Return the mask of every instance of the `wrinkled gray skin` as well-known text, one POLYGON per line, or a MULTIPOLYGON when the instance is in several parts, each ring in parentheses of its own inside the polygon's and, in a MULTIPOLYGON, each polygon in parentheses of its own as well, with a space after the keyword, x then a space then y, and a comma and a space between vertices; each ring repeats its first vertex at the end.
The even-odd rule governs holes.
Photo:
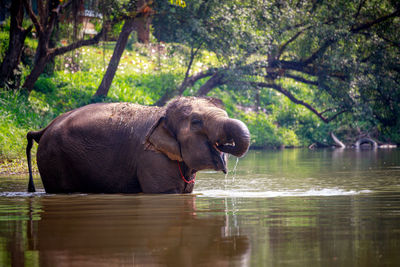
POLYGON ((34 140, 38 142, 37 163, 46 193, 66 193, 75 192, 98 193, 192 193, 194 183, 184 183, 179 170, 178 161, 186 180, 193 180, 195 173, 200 170, 209 169, 226 172, 226 152, 241 157, 247 152, 250 142, 250 133, 243 122, 228 117, 219 100, 206 98, 181 97, 171 101, 167 106, 161 108, 125 103, 106 103, 87 105, 59 116, 44 129, 37 132, 29 132, 27 136, 28 141, 27 154, 30 174, 29 191, 35 191, 31 175, 30 152, 34 140))

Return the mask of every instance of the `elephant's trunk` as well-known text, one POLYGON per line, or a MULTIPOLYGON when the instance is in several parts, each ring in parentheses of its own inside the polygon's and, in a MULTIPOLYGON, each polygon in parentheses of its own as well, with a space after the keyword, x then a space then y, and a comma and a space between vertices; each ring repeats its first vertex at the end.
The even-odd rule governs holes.
POLYGON ((231 144, 219 144, 218 149, 223 152, 231 154, 235 156, 240 157, 244 155, 248 150, 250 143, 250 133, 247 127, 244 123, 239 120, 233 119, 228 119, 223 126, 223 130, 225 133, 228 142, 234 142, 231 144))

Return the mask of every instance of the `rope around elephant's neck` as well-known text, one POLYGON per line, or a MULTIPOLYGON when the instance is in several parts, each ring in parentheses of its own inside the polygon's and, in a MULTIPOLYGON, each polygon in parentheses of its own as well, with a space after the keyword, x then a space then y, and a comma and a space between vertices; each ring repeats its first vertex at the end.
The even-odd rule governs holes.
POLYGON ((183 181, 188 184, 194 184, 195 182, 196 177, 196 173, 195 172, 194 177, 193 179, 188 181, 189 180, 186 180, 182 172, 181 167, 179 163, 179 162, 178 160, 178 165, 180 174, 183 181))

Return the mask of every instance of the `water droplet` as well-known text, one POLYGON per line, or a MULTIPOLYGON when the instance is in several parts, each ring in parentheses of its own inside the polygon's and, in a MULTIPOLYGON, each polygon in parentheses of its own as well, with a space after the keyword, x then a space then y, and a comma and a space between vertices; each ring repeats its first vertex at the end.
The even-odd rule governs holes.
POLYGON ((233 172, 232 183, 236 182, 235 181, 236 176, 237 172, 237 168, 239 160, 238 156, 236 159, 235 167, 234 165, 233 172))

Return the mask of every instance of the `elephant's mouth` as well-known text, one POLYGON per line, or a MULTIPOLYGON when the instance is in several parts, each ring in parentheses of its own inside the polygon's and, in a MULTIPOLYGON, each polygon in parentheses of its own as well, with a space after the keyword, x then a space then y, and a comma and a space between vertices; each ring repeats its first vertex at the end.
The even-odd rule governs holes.
POLYGON ((214 166, 215 170, 220 171, 222 171, 225 175, 227 172, 227 167, 226 154, 219 149, 219 147, 220 147, 218 143, 216 143, 211 146, 210 144, 211 155, 212 153, 212 159, 214 166))

